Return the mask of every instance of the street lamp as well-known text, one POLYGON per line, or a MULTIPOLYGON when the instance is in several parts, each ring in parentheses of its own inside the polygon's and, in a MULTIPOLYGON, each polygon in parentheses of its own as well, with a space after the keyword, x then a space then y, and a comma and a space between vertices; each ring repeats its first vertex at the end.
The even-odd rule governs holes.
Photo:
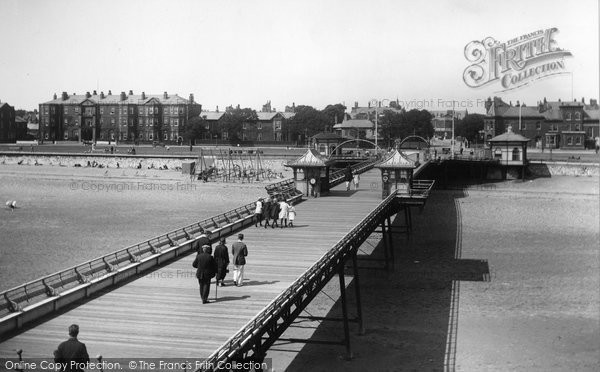
POLYGON ((375 139, 376 151, 378 148, 378 106, 386 101, 391 101, 388 99, 384 99, 380 101, 377 99, 371 99, 370 103, 375 105, 375 134, 374 132, 375 139))

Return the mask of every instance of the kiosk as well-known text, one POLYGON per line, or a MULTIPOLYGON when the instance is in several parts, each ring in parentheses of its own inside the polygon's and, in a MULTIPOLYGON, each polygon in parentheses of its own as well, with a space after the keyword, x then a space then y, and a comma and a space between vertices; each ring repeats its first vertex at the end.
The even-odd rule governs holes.
POLYGON ((313 149, 308 149, 306 153, 297 159, 290 162, 285 166, 292 168, 295 185, 296 189, 300 190, 305 196, 309 196, 318 197, 329 192, 329 173, 330 165, 334 162, 321 156, 317 150, 313 149))
POLYGON ((400 151, 395 150, 390 154, 379 164, 375 165, 375 167, 381 169, 382 193, 382 199, 384 199, 390 195, 392 191, 398 190, 398 193, 405 194, 410 194, 413 180, 413 172, 416 167, 416 162, 408 158, 405 154, 400 151))

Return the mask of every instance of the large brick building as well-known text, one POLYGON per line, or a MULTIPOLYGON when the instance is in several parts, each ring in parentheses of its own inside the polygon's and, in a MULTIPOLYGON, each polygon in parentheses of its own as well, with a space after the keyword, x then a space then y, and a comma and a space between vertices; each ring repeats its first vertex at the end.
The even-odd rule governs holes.
POLYGON ((4 102, 0 102, 0 142, 16 142, 16 133, 17 135, 15 120, 15 112, 14 107, 4 102))
POLYGON ((40 124, 39 128, 41 140, 69 140, 73 141, 86 140, 104 141, 177 142, 182 140, 184 131, 189 119, 200 114, 201 110, 201 105, 195 102, 192 93, 187 100, 176 95, 170 95, 165 92, 161 95, 147 95, 143 92, 139 95, 134 95, 131 90, 128 95, 124 92, 114 96, 110 90, 106 96, 103 91, 98 95, 95 90, 91 95, 88 91, 85 95, 69 95, 64 91, 60 98, 55 95, 53 100, 43 103, 39 105, 40 124))
POLYGON ((547 148, 582 149, 593 146, 594 139, 600 136, 600 108, 596 99, 591 99, 587 104, 583 98, 579 101, 547 101, 545 98, 535 106, 529 106, 504 102, 501 98, 495 97, 486 101, 486 108, 487 116, 484 121, 484 127, 486 142, 491 138, 504 132, 511 125, 513 132, 518 133, 530 139, 528 147, 547 148))

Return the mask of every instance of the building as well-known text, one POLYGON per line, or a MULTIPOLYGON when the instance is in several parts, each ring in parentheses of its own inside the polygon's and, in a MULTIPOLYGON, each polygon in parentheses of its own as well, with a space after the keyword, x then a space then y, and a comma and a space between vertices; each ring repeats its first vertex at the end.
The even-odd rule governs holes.
POLYGON ((16 142, 17 138, 15 119, 16 119, 14 107, 4 102, 0 102, 0 142, 16 142))
POLYGON ((507 103, 498 97, 486 100, 486 117, 484 121, 484 128, 486 143, 493 137, 502 133, 511 125, 512 131, 530 139, 527 147, 575 149, 593 148, 594 139, 600 135, 600 107, 596 99, 592 99, 586 104, 584 98, 580 101, 547 101, 546 97, 535 106, 527 106, 518 102, 513 107, 512 102, 507 103))
POLYGON ((434 129, 434 136, 440 139, 448 139, 452 138, 453 120, 454 117, 454 124, 456 124, 456 121, 464 118, 468 113, 465 111, 441 110, 427 110, 431 113, 432 117, 431 123, 434 129))
POLYGON ((369 120, 365 119, 348 119, 340 123, 334 125, 333 128, 334 132, 340 136, 352 139, 360 139, 373 140, 374 138, 375 126, 373 122, 369 120))
POLYGON ((181 142, 186 125, 191 117, 199 115, 201 111, 201 105, 195 102, 192 93, 187 100, 175 95, 169 95, 166 91, 161 95, 146 95, 143 91, 141 95, 135 95, 130 89, 129 94, 122 92, 118 95, 113 95, 110 90, 106 96, 103 91, 99 95, 95 92, 82 95, 62 93, 61 97, 54 96, 54 100, 39 104, 40 125, 39 129, 41 140, 53 140, 78 141, 82 140, 101 141, 133 141, 150 142, 154 141, 175 142, 181 142))

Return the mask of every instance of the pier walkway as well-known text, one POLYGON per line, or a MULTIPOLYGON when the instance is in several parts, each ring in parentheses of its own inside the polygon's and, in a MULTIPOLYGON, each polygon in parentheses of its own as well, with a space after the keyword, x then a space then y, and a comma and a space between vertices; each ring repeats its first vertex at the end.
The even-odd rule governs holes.
MULTIPOLYGON (((200 300, 198 285, 192 265, 194 254, 188 254, 172 262, 92 297, 84 301, 27 326, 13 337, 0 342, 0 358, 15 358, 15 350, 22 349, 24 358, 50 357, 59 343, 67 338, 67 327, 76 322, 80 327, 80 340, 86 343, 90 356, 101 355, 106 358, 206 358, 222 345, 317 261, 381 202, 381 184, 378 170, 371 170, 363 174, 359 191, 346 191, 344 185, 333 188, 328 196, 315 199, 309 198, 297 206, 297 217, 294 228, 257 228, 250 226, 242 230, 249 250, 243 287, 230 286, 219 287, 216 294, 214 283, 211 289, 211 303, 203 305, 200 300)), ((233 236, 226 241, 229 248, 235 240, 233 236)), ((231 272, 227 278, 231 284, 231 272)))

